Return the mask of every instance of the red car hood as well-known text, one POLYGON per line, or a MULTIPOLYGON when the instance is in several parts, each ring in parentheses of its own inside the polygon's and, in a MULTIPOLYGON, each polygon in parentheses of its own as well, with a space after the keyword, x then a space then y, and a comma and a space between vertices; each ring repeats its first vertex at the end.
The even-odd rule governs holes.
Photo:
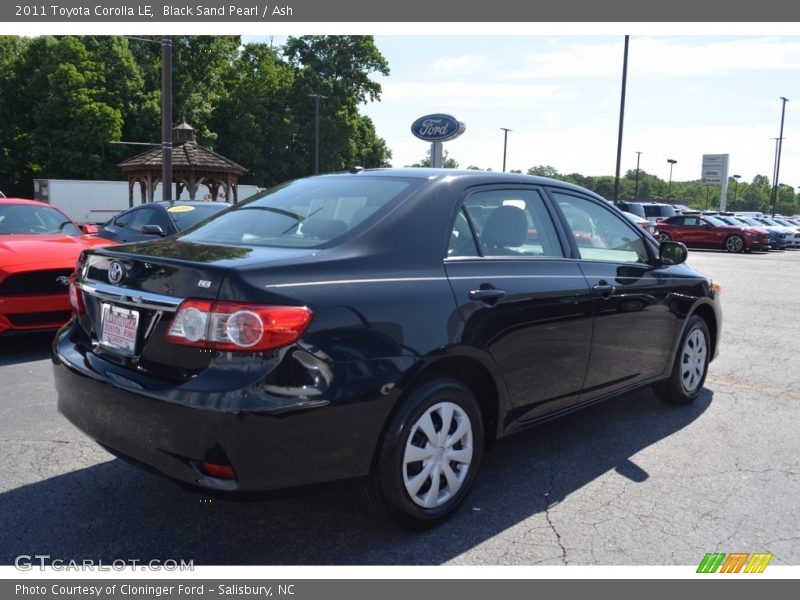
POLYGON ((75 265, 80 254, 83 250, 98 246, 108 245, 114 243, 104 239, 90 236, 70 236, 59 234, 48 235, 32 234, 16 234, 12 235, 0 235, 0 271, 11 272, 36 268, 68 268, 75 265))

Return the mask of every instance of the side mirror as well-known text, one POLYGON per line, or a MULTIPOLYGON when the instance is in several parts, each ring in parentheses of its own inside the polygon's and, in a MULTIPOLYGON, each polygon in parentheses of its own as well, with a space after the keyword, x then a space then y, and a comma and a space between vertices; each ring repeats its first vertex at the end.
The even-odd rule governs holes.
POLYGON ((162 237, 166 235, 161 226, 153 224, 149 224, 142 227, 140 232, 145 235, 156 235, 162 237))
POLYGON ((688 249, 683 243, 671 241, 662 241, 659 246, 659 260, 661 265, 677 265, 685 262, 688 256, 688 249))
POLYGON ((83 234, 88 235, 97 234, 99 230, 98 227, 92 224, 83 224, 79 226, 79 227, 83 234))

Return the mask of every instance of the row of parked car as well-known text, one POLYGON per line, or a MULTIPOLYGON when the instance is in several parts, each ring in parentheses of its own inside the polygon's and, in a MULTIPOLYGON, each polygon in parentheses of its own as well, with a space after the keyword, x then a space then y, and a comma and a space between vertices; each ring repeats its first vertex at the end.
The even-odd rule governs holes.
POLYGON ((15 198, 0 198, 0 335, 53 330, 68 320, 71 308, 67 293, 76 262, 82 251, 100 246, 158 239, 185 229, 230 206, 223 202, 157 202, 145 204, 120 213, 100 228, 91 224, 79 225, 58 209, 40 201, 15 198))
POLYGON ((726 212, 693 210, 685 206, 656 203, 619 202, 618 207, 625 211, 628 217, 661 241, 670 240, 682 242, 691 247, 727 250, 732 253, 800 248, 800 215, 790 216, 768 216, 758 212, 726 212))

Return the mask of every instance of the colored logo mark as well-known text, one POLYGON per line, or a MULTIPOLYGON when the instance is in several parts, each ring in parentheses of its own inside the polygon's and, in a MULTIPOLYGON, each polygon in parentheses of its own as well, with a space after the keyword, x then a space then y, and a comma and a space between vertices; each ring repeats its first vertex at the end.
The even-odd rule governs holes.
POLYGON ((763 573, 773 556, 773 553, 707 553, 704 557, 697 569, 696 573, 763 573))

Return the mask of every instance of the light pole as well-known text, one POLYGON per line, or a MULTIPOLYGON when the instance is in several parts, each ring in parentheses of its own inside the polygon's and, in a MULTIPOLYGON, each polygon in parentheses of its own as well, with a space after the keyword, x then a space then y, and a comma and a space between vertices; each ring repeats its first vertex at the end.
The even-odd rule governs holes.
POLYGON ((672 159, 667 159, 667 161, 670 165, 670 172, 668 185, 667 198, 669 198, 671 189, 671 183, 674 164, 676 164, 678 160, 672 159))
POLYGON ((508 132, 513 130, 501 127, 500 129, 504 131, 504 135, 503 164, 502 171, 505 172, 506 170, 507 142, 508 132))
POLYGON ((732 211, 736 201, 736 200, 738 188, 738 181, 741 177, 741 175, 736 174, 732 176, 735 180, 734 193, 734 197, 732 203, 731 209, 732 211))
POLYGON ((639 151, 636 151, 637 157, 637 162, 635 182, 635 186, 634 201, 638 200, 638 188, 640 168, 640 157, 643 152, 639 151))
POLYGON ((319 157, 320 135, 320 99, 326 99, 327 96, 316 94, 308 94, 309 97, 315 98, 315 136, 314 159, 314 175, 319 174, 319 157))
POLYGON ((781 97, 782 102, 781 121, 779 137, 776 141, 777 146, 773 187, 772 202, 772 216, 775 216, 777 196, 777 190, 779 178, 780 165, 782 146, 785 111, 785 106, 788 99, 784 97, 781 97))
POLYGON ((706 185, 707 193, 706 203, 705 206, 705 210, 708 210, 709 206, 710 190, 710 185, 706 185))
POLYGON ((167 201, 172 201, 172 40, 171 36, 164 36, 161 40, 162 74, 162 180, 162 200, 167 201))
POLYGON ((627 73, 629 42, 629 35, 625 35, 624 40, 624 45, 623 68, 621 90, 619 125, 618 142, 616 161, 615 181, 613 202, 619 201, 619 185, 623 132, 624 114, 626 91, 627 73))

